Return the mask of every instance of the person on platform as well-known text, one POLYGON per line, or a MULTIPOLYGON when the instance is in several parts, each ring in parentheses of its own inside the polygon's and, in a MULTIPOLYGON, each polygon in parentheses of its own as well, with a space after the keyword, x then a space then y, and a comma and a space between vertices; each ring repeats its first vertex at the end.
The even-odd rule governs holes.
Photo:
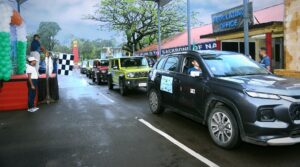
POLYGON ((271 69, 271 63, 270 58, 266 53, 266 48, 262 47, 260 50, 260 54, 261 58, 260 65, 267 69, 269 72, 271 69))
POLYGON ((35 67, 37 63, 37 59, 36 61, 35 57, 29 57, 28 60, 28 64, 26 64, 26 73, 28 76, 28 112, 35 112, 40 109, 36 107, 34 107, 34 103, 36 95, 36 91, 38 79, 38 73, 35 67))
POLYGON ((35 34, 33 38, 33 41, 31 42, 30 51, 31 51, 30 53, 30 57, 34 57, 36 60, 37 61, 35 67, 37 72, 38 70, 39 72, 40 56, 40 52, 42 48, 41 49, 40 36, 37 34, 35 34))

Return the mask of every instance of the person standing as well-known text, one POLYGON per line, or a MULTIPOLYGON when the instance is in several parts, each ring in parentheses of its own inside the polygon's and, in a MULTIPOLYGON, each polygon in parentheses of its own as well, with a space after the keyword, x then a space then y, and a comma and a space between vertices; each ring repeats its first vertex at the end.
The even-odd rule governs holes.
POLYGON ((260 50, 260 54, 261 58, 260 65, 261 65, 269 71, 271 70, 271 63, 270 58, 266 53, 266 48, 262 47, 260 50))
POLYGON ((30 51, 31 49, 30 56, 30 57, 34 57, 36 60, 37 61, 35 67, 37 72, 38 71, 39 71, 40 55, 41 47, 40 40, 40 36, 37 34, 35 34, 33 38, 33 41, 31 42, 30 51))
POLYGON ((38 73, 35 67, 35 66, 37 63, 35 57, 29 57, 28 60, 28 64, 26 64, 26 73, 28 76, 28 112, 34 112, 38 110, 39 108, 34 107, 34 102, 36 95, 36 91, 38 79, 38 73))

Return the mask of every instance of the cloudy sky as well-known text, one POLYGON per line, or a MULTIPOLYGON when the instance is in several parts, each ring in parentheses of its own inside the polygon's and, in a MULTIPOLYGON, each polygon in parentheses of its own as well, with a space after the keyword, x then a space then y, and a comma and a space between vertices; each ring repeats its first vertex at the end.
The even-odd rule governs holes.
MULTIPOLYGON (((94 6, 95 4, 100 3, 101 0, 29 0, 21 6, 21 12, 26 22, 28 31, 29 33, 33 33, 37 30, 38 26, 41 21, 55 21, 60 25, 62 29, 59 33, 57 38, 64 44, 69 44, 72 37, 77 37, 91 39, 95 39, 100 38, 105 39, 109 39, 113 37, 117 39, 120 43, 122 40, 116 32, 104 32, 99 30, 96 22, 91 21, 82 19, 85 15, 93 13, 95 9, 94 6)), ((201 13, 201 18, 198 19, 206 24, 211 22, 210 18, 211 14, 225 10, 242 4, 243 0, 191 0, 192 10, 201 13)), ((261 9, 272 5, 282 3, 284 0, 253 0, 254 10, 261 9)))

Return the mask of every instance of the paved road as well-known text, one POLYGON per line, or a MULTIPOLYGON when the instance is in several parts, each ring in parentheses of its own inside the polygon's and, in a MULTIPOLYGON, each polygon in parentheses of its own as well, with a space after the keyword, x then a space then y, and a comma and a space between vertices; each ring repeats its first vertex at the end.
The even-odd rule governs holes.
POLYGON ((89 79, 75 72, 71 77, 59 77, 60 93, 61 98, 59 102, 49 105, 42 105, 38 113, 28 113, 24 111, 0 112, 0 167, 37 167, 41 166, 50 167, 84 166, 95 167, 189 167, 208 166, 140 122, 137 118, 141 118, 147 121, 157 128, 171 136, 186 146, 218 165, 226 167, 243 166, 255 167, 278 166, 300 166, 300 145, 285 147, 262 147, 243 143, 238 149, 229 151, 221 149, 213 144, 205 127, 170 111, 158 116, 151 114, 148 107, 145 89, 132 92, 127 97, 122 97, 117 90, 109 91, 105 85, 100 86, 91 84, 89 79))

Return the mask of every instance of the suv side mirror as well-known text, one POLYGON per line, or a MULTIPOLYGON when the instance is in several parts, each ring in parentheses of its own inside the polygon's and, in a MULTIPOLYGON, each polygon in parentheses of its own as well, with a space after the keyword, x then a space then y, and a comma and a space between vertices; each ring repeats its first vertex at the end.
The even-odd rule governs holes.
POLYGON ((202 72, 200 71, 191 71, 190 76, 193 77, 202 77, 202 72))

